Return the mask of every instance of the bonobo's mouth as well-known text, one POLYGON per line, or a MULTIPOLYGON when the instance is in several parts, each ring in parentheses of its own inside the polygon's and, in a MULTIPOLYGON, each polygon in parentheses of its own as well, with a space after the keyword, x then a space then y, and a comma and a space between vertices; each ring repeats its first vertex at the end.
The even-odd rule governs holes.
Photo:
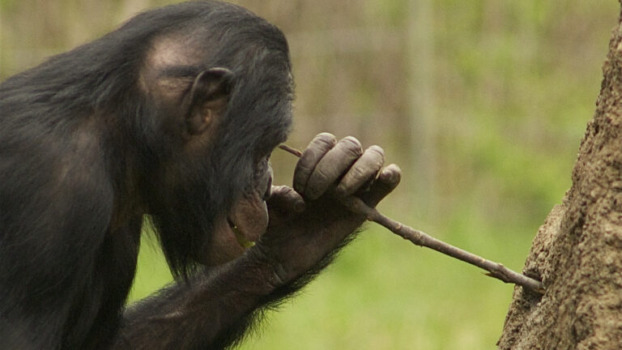
POLYGON ((255 245, 255 242, 253 241, 248 240, 242 231, 229 219, 228 222, 229 227, 233 233, 237 241, 242 248, 247 249, 255 245))
POLYGON ((235 204, 227 220, 230 231, 240 246, 245 249, 252 247, 266 230, 268 225, 268 215, 266 203, 261 195, 255 193, 244 197, 235 204))
POLYGON ((267 230, 269 219, 266 200, 270 197, 271 191, 271 182, 269 177, 265 186, 259 187, 254 191, 244 194, 235 202, 227 215, 220 216, 217 220, 216 228, 213 232, 210 242, 208 250, 200 261, 207 266, 212 266, 222 264, 233 260, 243 255, 245 251, 253 246, 267 230))

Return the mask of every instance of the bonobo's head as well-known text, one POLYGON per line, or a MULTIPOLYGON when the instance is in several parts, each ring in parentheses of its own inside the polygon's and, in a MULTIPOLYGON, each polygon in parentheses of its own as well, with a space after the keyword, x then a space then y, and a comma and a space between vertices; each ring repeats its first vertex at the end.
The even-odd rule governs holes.
POLYGON ((208 264, 222 263, 242 254, 248 241, 254 241, 266 230, 268 219, 265 202, 271 188, 271 171, 268 161, 271 151, 286 138, 290 128, 293 86, 287 41, 277 28, 242 8, 227 4, 209 1, 186 3, 144 13, 128 23, 118 31, 130 31, 149 26, 159 26, 149 38, 142 53, 140 69, 135 81, 141 100, 135 128, 141 132, 140 157, 147 172, 141 190, 148 212, 153 216, 169 261, 174 270, 181 273, 193 262, 208 264))

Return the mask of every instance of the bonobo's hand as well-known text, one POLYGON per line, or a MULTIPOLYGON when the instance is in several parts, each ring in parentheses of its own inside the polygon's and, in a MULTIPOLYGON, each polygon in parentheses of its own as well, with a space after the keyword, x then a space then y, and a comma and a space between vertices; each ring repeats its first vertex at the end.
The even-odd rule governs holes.
POLYGON ((333 134, 323 133, 315 137, 304 152, 295 169, 293 189, 285 186, 273 186, 271 196, 267 202, 270 219, 268 229, 257 244, 256 249, 266 256, 274 267, 277 285, 285 284, 310 271, 315 271, 322 267, 329 257, 347 241, 348 236, 362 224, 366 217, 352 213, 340 203, 339 198, 352 195, 357 196, 369 205, 374 206, 397 186, 401 177, 400 169, 394 164, 383 169, 384 153, 380 147, 372 146, 363 151, 360 142, 352 137, 347 137, 337 142, 333 134))

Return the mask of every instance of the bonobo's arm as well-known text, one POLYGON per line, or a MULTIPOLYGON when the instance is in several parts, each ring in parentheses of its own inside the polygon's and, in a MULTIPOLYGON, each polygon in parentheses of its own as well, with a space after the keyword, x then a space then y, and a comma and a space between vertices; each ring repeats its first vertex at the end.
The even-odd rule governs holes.
POLYGON ((275 288, 268 282, 272 273, 271 266, 263 261, 250 250, 239 258, 219 267, 198 272, 186 282, 182 281, 134 305, 125 312, 124 319, 114 348, 131 350, 184 349, 221 349, 239 339, 253 320, 253 311, 270 301, 270 295, 275 288))
POLYGON ((297 165, 294 177, 294 189, 282 186, 275 187, 269 200, 270 224, 267 231, 256 245, 239 258, 225 265, 197 273, 187 283, 182 282, 135 306, 127 311, 117 343, 117 348, 138 349, 196 349, 219 349, 239 340, 258 309, 282 299, 303 285, 328 262, 333 254, 348 241, 348 236, 358 228, 365 218, 351 213, 339 203, 339 196, 357 195, 373 207, 399 183, 400 171, 394 164, 382 169, 384 157, 381 147, 373 146, 364 151, 356 139, 350 137, 337 141, 331 134, 319 134, 308 146, 297 165))

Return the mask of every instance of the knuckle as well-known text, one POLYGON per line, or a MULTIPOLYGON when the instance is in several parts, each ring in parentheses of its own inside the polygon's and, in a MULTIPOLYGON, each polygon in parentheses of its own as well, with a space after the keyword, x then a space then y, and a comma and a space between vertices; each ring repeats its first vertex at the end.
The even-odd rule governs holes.
POLYGON ((370 168, 366 166, 356 166, 349 170, 348 176, 352 178, 354 180, 356 180, 368 177, 370 172, 368 171, 370 168))
POLYGON ((312 199, 316 199, 320 197, 325 190, 329 187, 333 180, 321 169, 316 169, 312 175, 307 183, 306 187, 299 193, 303 194, 307 198, 312 199))
POLYGON ((318 168, 320 169, 316 169, 316 170, 313 174, 312 181, 311 179, 310 184, 322 185, 323 184, 329 181, 329 177, 323 168, 318 168))
POLYGON ((325 145, 330 146, 327 148, 330 148, 335 145, 337 141, 336 140, 335 136, 329 133, 321 133, 317 135, 316 135, 312 141, 311 142, 312 146, 314 144, 325 145))
POLYGON ((335 136, 333 134, 326 132, 322 132, 318 134, 314 137, 316 138, 331 139, 335 139, 335 136))
POLYGON ((363 149, 361 144, 359 140, 351 136, 348 136, 339 141, 339 143, 344 150, 344 152, 346 152, 357 157, 363 154, 363 149))
POLYGON ((368 148, 367 148, 366 152, 374 153, 375 154, 383 158, 384 160, 385 153, 382 147, 375 145, 373 145, 368 148))
POLYGON ((296 193, 293 188, 292 188, 288 186, 279 186, 278 188, 279 194, 285 197, 291 197, 295 196, 296 193))
POLYGON ((339 184, 336 190, 340 195, 348 195, 353 193, 360 189, 367 182, 375 176, 377 169, 370 169, 370 167, 364 166, 353 166, 347 174, 339 184))
POLYGON ((370 160, 374 165, 378 165, 382 166, 384 163, 385 154, 383 149, 380 147, 375 145, 370 147, 365 150, 365 154, 370 160))
POLYGON ((287 187, 282 185, 273 185, 271 188, 271 194, 273 195, 277 194, 278 195, 286 192, 287 191, 287 187))
POLYGON ((391 164, 385 168, 381 173, 381 177, 384 182, 392 184, 396 184, 400 182, 401 178, 402 171, 401 170, 396 164, 391 164))
POLYGON ((378 173, 382 167, 384 163, 384 154, 374 149, 367 149, 363 155, 355 165, 354 168, 360 171, 366 175, 374 173, 374 175, 378 173))
POLYGON ((387 166, 386 170, 399 176, 402 172, 401 168, 398 165, 394 164, 389 164, 391 165, 387 166))

